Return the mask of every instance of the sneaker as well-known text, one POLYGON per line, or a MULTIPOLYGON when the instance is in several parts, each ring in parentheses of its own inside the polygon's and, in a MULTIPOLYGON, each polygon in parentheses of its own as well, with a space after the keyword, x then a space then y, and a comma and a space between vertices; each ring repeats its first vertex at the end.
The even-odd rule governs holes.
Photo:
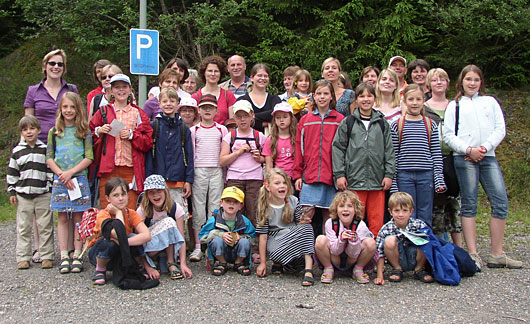
POLYGON ((197 262, 201 260, 203 256, 203 252, 199 249, 195 249, 190 255, 190 261, 195 262, 197 262))
POLYGON ((482 260, 479 255, 478 253, 469 253, 470 257, 472 258, 476 265, 478 269, 478 272, 481 272, 481 269, 483 264, 482 260))
POLYGON ((506 267, 510 269, 520 269, 522 266, 522 261, 519 261, 509 258, 504 252, 500 257, 496 258, 491 255, 488 260, 487 265, 488 268, 501 268, 506 267))
POLYGON ((53 261, 48 259, 44 259, 46 260, 42 260, 41 267, 43 269, 51 269, 53 266, 53 261))
POLYGON ((22 270, 29 269, 30 265, 29 261, 21 261, 17 263, 17 268, 18 270, 22 270))

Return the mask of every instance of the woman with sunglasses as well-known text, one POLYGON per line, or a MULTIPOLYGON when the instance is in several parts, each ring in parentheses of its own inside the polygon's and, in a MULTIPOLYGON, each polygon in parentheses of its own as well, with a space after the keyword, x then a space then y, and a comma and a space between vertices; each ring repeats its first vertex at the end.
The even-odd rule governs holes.
POLYGON ((41 132, 38 136, 38 139, 47 144, 47 138, 48 132, 55 124, 58 104, 63 94, 69 91, 79 93, 76 86, 72 84, 68 84, 62 77, 66 72, 66 53, 61 49, 56 49, 46 54, 42 61, 42 70, 44 77, 38 84, 29 86, 24 103, 25 115, 35 115, 41 124, 41 132))
POLYGON ((114 75, 123 73, 121 69, 116 65, 113 64, 105 66, 101 71, 100 74, 100 81, 103 88, 101 94, 96 94, 88 104, 88 120, 90 121, 91 118, 100 107, 103 107, 110 103, 113 99, 110 93, 111 86, 110 81, 114 75))
POLYGON ((108 60, 104 59, 100 59, 94 63, 92 70, 93 79, 98 85, 95 89, 91 90, 87 95, 87 106, 89 106, 94 97, 98 94, 103 94, 103 87, 101 77, 101 72, 104 67, 113 64, 108 60))

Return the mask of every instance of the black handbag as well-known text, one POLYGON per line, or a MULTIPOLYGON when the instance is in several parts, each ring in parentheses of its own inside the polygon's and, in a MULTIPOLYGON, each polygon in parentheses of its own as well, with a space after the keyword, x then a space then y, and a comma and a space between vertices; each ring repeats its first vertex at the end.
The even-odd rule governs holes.
MULTIPOLYGON (((443 157, 443 168, 444 180, 447 187, 445 194, 449 196, 456 197, 459 195, 460 191, 459 185, 455 169, 454 162, 453 152, 451 151, 448 155, 443 157)), ((459 114, 459 103, 460 102, 456 101, 455 120, 455 136, 459 135, 458 134, 459 114)))

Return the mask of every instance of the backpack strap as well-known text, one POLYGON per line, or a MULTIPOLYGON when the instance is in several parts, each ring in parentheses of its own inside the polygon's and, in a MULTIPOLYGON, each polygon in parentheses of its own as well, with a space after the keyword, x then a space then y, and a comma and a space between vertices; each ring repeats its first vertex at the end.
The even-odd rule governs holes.
POLYGON ((459 112, 460 108, 459 105, 459 101, 456 101, 455 118, 455 136, 458 136, 459 116, 459 112))
POLYGON ((254 140, 256 144, 256 149, 259 150, 260 150, 261 146, 260 148, 260 140, 259 131, 255 129, 253 129, 253 132, 254 140))
POLYGON ((52 129, 52 144, 54 155, 55 157, 56 147, 56 133, 55 135, 56 130, 55 125, 52 129))
POLYGON ((423 116, 424 124, 426 129, 428 142, 429 150, 431 147, 431 143, 432 125, 432 120, 428 117, 423 116))
POLYGON ((347 131, 347 135, 348 143, 351 135, 351 134, 354 122, 354 118, 353 115, 349 115, 346 117, 347 131))
POLYGON ((230 134, 231 134, 230 143, 230 153, 234 152, 233 151, 232 149, 236 139, 236 130, 232 130, 230 134))
POLYGON ((170 211, 168 216, 174 219, 175 221, 176 219, 175 220, 176 213, 177 203, 175 202, 172 207, 170 211))
POLYGON ((102 94, 97 94, 94 96, 93 103, 93 109, 92 116, 98 111, 100 107, 99 106, 101 102, 104 95, 102 94))
MULTIPOLYGON (((107 113, 106 106, 102 107, 101 106, 100 113, 101 115, 103 120, 103 124, 107 124, 108 122, 107 117, 107 113)), ((103 146, 102 151, 102 155, 106 155, 106 144, 107 134, 104 134, 103 137, 102 144, 103 146)))
POLYGON ((186 127, 183 121, 180 125, 181 144, 184 166, 186 167, 188 166, 187 161, 185 146, 186 138, 186 127))
POLYGON ((339 233, 340 229, 339 219, 337 218, 338 219, 333 219, 332 222, 332 227, 337 237, 339 237, 339 233))
POLYGON ((404 117, 400 117, 397 124, 398 130, 398 138, 399 136, 398 143, 398 150, 400 149, 402 138, 404 125, 405 123, 405 119, 404 117))
POLYGON ((159 119, 157 118, 155 118, 154 122, 155 122, 153 134, 152 133, 153 143, 152 153, 153 161, 156 157, 156 142, 159 135, 159 119))

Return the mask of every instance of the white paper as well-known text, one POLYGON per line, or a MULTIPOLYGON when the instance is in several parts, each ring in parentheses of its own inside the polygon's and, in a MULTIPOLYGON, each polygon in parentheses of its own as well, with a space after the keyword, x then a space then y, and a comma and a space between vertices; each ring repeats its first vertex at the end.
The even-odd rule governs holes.
POLYGON ((116 119, 115 119, 110 123, 111 129, 108 134, 114 137, 118 136, 119 132, 125 128, 125 124, 116 119))
POLYGON ((400 229, 401 233, 405 235, 415 246, 427 244, 429 241, 423 237, 429 236, 425 233, 422 233, 418 232, 414 233, 402 230, 403 229, 400 229))
POLYGON ((73 201, 82 197, 82 195, 78 182, 76 178, 73 178, 72 181, 74 185, 74 189, 72 190, 68 190, 68 193, 71 201, 73 201))

